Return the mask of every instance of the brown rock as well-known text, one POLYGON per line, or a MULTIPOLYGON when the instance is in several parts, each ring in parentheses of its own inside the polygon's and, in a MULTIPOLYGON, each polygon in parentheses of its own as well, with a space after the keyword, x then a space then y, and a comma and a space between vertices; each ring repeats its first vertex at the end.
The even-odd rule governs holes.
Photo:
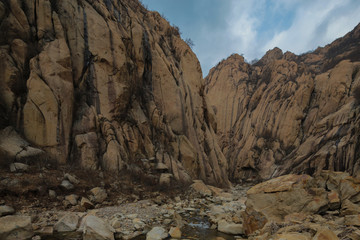
POLYGON ((350 200, 346 199, 342 202, 340 212, 342 216, 349 215, 355 215, 360 214, 360 206, 351 202, 350 200))
POLYGON ((0 217, 0 239, 8 240, 15 239, 27 239, 31 238, 34 234, 32 230, 31 221, 31 217, 29 216, 14 215, 10 216, 0 217))
POLYGON ((313 240, 337 240, 339 239, 336 234, 332 231, 328 229, 322 229, 318 231, 314 237, 313 240))
POLYGON ((180 239, 182 234, 180 228, 176 227, 171 227, 169 231, 169 233, 171 237, 176 239, 180 239))
POLYGON ((344 224, 350 226, 358 226, 359 228, 360 224, 360 215, 358 214, 356 215, 346 215, 344 220, 345 220, 344 224))
POLYGON ((98 203, 102 203, 107 197, 107 194, 105 189, 98 187, 96 187, 90 190, 90 191, 92 195, 91 194, 91 198, 92 202, 98 203))
POLYGON ((276 240, 310 240, 311 238, 308 234, 300 233, 294 233, 288 232, 290 233, 284 233, 276 235, 277 236, 273 239, 276 240))
POLYGON ((232 178, 249 180, 256 179, 262 180, 291 173, 297 173, 320 174, 322 169, 341 171, 345 169, 352 175, 359 175, 359 165, 356 159, 356 149, 354 143, 358 142, 358 134, 357 127, 358 123, 356 102, 351 94, 354 90, 353 86, 359 84, 358 69, 360 62, 353 56, 357 55, 360 32, 360 24, 352 32, 323 48, 319 48, 313 52, 299 56, 288 52, 284 54, 277 48, 268 51, 262 59, 253 64, 246 63, 242 57, 235 53, 212 68, 205 80, 205 93, 208 100, 208 106, 213 109, 217 123, 217 132, 220 146, 229 160, 230 174, 232 178), (350 75, 355 77, 351 78, 345 77, 350 75))
POLYGON ((90 209, 94 208, 94 206, 91 202, 91 201, 86 198, 82 197, 81 199, 80 206, 86 209, 90 209))
POLYGON ((194 180, 194 183, 189 187, 191 188, 196 192, 203 196, 211 196, 212 194, 211 190, 207 187, 207 185, 202 182, 204 181, 198 180, 194 180))

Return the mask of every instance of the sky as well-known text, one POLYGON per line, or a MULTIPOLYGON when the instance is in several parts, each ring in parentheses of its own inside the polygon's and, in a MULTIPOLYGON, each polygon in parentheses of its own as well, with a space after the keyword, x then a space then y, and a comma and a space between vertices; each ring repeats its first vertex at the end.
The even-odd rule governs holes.
POLYGON ((249 63, 254 59, 260 59, 270 48, 279 47, 284 52, 289 51, 298 54, 314 50, 319 46, 325 46, 353 29, 360 21, 360 0, 140 0, 150 10, 159 11, 171 24, 179 27, 182 34, 183 39, 190 38, 194 44, 193 49, 201 64, 204 77, 208 74, 210 68, 214 67, 218 62, 234 53, 242 54, 249 63))

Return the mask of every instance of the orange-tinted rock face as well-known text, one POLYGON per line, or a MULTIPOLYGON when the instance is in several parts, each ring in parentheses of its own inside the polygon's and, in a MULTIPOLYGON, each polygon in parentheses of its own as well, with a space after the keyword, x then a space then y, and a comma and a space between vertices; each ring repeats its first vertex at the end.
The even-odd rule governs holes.
POLYGON ((76 162, 82 167, 92 169, 120 170, 139 166, 145 173, 154 171, 151 167, 147 169, 141 164, 155 158, 156 162, 165 164, 176 180, 188 181, 192 178, 200 178, 209 183, 228 186, 227 173, 227 162, 216 140, 213 128, 216 124, 203 94, 204 84, 199 63, 195 55, 181 38, 177 29, 172 27, 157 12, 149 12, 136 1, 121 0, 117 1, 70 0, 56 1, 43 0, 35 1, 24 1, 12 0, 5 3, 0 0, 0 64, 1 68, 0 79, 0 120, 1 128, 12 125, 18 129, 29 142, 45 150, 49 155, 60 163, 76 162))
POLYGON ((265 179, 291 172, 313 174, 319 173, 323 169, 347 171, 354 175, 359 175, 358 142, 359 106, 353 95, 360 83, 359 40, 359 26, 344 37, 323 48, 318 49, 312 53, 297 56, 288 52, 284 54, 277 48, 271 50, 259 61, 252 65, 246 63, 242 57, 236 54, 221 62, 211 70, 206 79, 205 91, 210 107, 214 110, 217 123, 217 132, 220 145, 229 162, 229 174, 232 179, 265 179))

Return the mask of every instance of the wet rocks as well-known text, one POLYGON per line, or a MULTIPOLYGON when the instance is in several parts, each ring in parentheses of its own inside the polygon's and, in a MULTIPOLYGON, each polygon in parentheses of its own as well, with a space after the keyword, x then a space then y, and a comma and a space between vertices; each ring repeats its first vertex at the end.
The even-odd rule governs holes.
POLYGON ((27 239, 31 238, 34 234, 32 228, 31 221, 31 217, 29 216, 14 215, 10 216, 0 217, 0 239, 6 240, 19 239, 27 239))

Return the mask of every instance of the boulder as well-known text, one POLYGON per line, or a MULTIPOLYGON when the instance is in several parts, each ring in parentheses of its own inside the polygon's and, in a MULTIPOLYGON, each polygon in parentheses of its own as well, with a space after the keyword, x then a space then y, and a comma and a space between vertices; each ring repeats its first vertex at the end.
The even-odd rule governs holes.
POLYGON ((73 184, 75 184, 75 185, 80 183, 80 182, 76 177, 76 176, 71 175, 67 173, 64 175, 64 178, 68 180, 73 184))
POLYGON ((73 213, 68 213, 70 214, 67 214, 58 220, 58 221, 54 226, 54 230, 58 232, 69 232, 74 231, 76 230, 80 219, 78 215, 73 213))
POLYGON ((97 203, 102 203, 107 197, 107 195, 106 190, 100 187, 96 187, 90 190, 90 191, 92 195, 90 197, 91 201, 97 203))
POLYGON ((14 163, 10 164, 10 172, 26 172, 28 170, 29 166, 29 165, 21 163, 14 163))
POLYGON ((63 180, 60 185, 60 187, 66 190, 70 190, 74 189, 74 185, 72 184, 67 180, 63 180))
POLYGON ((196 192, 203 196, 211 196, 212 194, 212 192, 202 180, 194 180, 194 183, 189 187, 192 189, 196 192))
POLYGON ((218 223, 218 231, 228 234, 237 235, 243 234, 244 232, 244 230, 242 224, 237 224, 230 222, 232 223, 230 223, 225 220, 220 220, 218 223))
POLYGON ((168 238, 169 234, 168 233, 164 228, 160 227, 153 227, 152 230, 148 232, 146 236, 146 240, 160 240, 168 238))
POLYGON ((355 226, 360 227, 360 214, 355 214, 357 215, 346 215, 344 220, 344 224, 348 226, 355 226))
POLYGON ((180 239, 182 234, 180 228, 178 227, 171 227, 169 231, 169 233, 171 237, 176 239, 180 239))
POLYGON ((287 233, 277 234, 274 240, 311 240, 311 237, 307 234, 299 233, 295 233, 289 232, 287 233))
MULTIPOLYGON (((35 148, 30 146, 30 143, 25 140, 17 133, 13 127, 7 127, 0 131, 0 157, 2 158, 2 162, 8 158, 9 164, 15 160, 18 162, 32 162, 36 163, 37 162, 45 157, 45 152, 40 149, 35 148)), ((21 168, 23 168, 26 166, 16 164, 10 169, 16 169, 15 166, 16 165, 21 168)))
POLYGON ((319 230, 318 230, 316 234, 312 240, 339 240, 339 239, 336 234, 332 231, 328 229, 323 228, 319 230))
POLYGON ((56 192, 53 190, 49 190, 49 196, 51 199, 55 199, 57 196, 56 192))
POLYGON ((31 217, 29 216, 14 215, 10 216, 0 217, 0 239, 5 240, 23 239, 27 239, 31 238, 34 234, 32 228, 31 221, 31 217))
POLYGON ((173 179, 173 174, 163 173, 160 176, 159 183, 160 185, 165 186, 170 186, 171 182, 172 177, 173 179))
POLYGON ((69 201, 70 204, 74 206, 77 205, 79 196, 75 194, 73 194, 65 196, 65 200, 69 201))
POLYGON ((80 202, 80 206, 85 208, 86 209, 90 209, 94 208, 94 206, 89 199, 88 199, 84 197, 82 197, 80 202))
POLYGON ((103 220, 95 216, 91 215, 86 215, 83 219, 78 230, 79 231, 83 233, 83 240, 114 240, 114 234, 115 230, 107 223, 103 220))
POLYGON ((14 213, 15 213, 14 207, 13 209, 12 207, 5 205, 1 206, 0 207, 0 217, 13 214, 14 213))

